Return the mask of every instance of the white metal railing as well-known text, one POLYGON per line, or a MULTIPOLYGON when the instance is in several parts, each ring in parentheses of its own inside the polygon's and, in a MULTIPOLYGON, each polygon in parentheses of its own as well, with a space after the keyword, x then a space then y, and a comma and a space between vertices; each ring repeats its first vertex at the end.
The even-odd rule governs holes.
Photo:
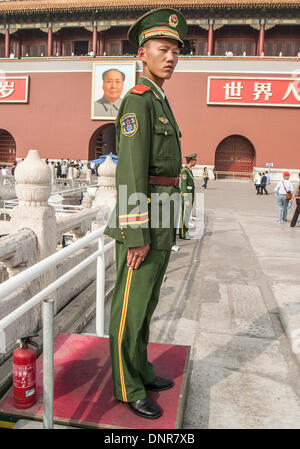
POLYGON ((3 203, 4 209, 12 209, 16 206, 18 205, 18 199, 14 199, 10 200, 4 200, 3 203))
MULTIPOLYGON (((95 184, 71 189, 60 190, 56 192, 52 192, 47 203, 54 207, 57 213, 74 213, 79 211, 83 209, 83 205, 77 205, 61 204, 60 201, 65 200, 64 195, 67 194, 69 195, 73 193, 78 193, 87 191, 88 188, 94 188, 99 187, 95 184), (59 199, 57 198, 57 194, 62 197, 59 199)), ((5 209, 12 209, 19 204, 19 200, 17 198, 9 200, 3 200, 3 208, 1 213, 5 214, 5 209)))
POLYGON ((72 193, 74 193, 87 190, 89 188, 93 188, 100 187, 96 184, 91 184, 91 185, 79 187, 73 188, 71 189, 67 189, 56 191, 51 192, 49 200, 50 198, 51 200, 51 196, 54 195, 58 195, 56 194, 62 195, 72 193))
MULTIPOLYGON (((0 300, 4 298, 18 288, 38 277, 67 257, 98 238, 98 249, 88 257, 59 278, 46 287, 22 305, 0 320, 0 353, 6 353, 6 340, 5 329, 16 320, 26 313, 33 307, 43 301, 43 362, 44 366, 53 366, 54 351, 53 348, 53 341, 49 341, 53 336, 53 304, 46 298, 53 292, 91 263, 97 259, 96 280, 96 334, 102 338, 104 335, 104 300, 105 266, 105 252, 114 246, 115 242, 113 240, 104 246, 104 232, 105 226, 104 226, 88 234, 84 237, 61 250, 51 255, 1 284, 0 300)), ((43 376, 43 392, 47 391, 47 395, 43 396, 43 416, 44 428, 53 428, 53 393, 54 389, 53 368, 50 374, 43 376)))

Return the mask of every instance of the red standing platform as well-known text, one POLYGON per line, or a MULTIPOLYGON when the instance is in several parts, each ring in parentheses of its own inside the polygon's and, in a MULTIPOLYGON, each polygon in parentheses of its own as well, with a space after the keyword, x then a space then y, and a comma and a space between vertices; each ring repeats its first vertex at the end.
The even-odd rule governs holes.
MULTIPOLYGON (((138 417, 129 411, 127 407, 114 398, 109 350, 109 342, 107 338, 77 334, 59 334, 54 340, 54 422, 60 424, 93 428, 162 429, 173 429, 181 427, 188 374, 189 355, 190 347, 186 346, 158 344, 150 343, 148 347, 149 360, 153 363, 156 373, 159 377, 167 377, 172 379, 175 385, 172 389, 161 392, 148 392, 149 397, 162 408, 163 414, 159 419, 151 420, 138 417)), ((37 420, 43 420, 43 358, 41 353, 37 360, 37 403, 31 407, 23 410, 15 408, 13 402, 13 393, 11 389, 0 402, 0 415, 37 420)))

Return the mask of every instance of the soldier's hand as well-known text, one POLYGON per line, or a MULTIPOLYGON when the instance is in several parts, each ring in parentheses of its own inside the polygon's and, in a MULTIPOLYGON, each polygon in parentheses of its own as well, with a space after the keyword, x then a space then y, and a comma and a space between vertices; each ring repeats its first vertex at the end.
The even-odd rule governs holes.
POLYGON ((133 269, 138 269, 146 257, 150 247, 149 243, 148 245, 137 247, 130 248, 128 249, 127 258, 127 266, 133 269))
POLYGON ((190 201, 185 201, 185 206, 188 207, 190 206, 190 201))

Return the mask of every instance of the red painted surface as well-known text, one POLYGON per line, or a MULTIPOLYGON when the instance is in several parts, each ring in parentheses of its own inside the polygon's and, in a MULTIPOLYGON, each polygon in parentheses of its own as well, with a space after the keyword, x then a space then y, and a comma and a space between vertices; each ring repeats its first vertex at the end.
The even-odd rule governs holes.
MULTIPOLYGON (((274 162, 274 168, 299 168, 298 150, 300 143, 300 129, 298 125, 299 108, 256 107, 248 106, 232 106, 206 105, 207 85, 207 77, 214 73, 175 73, 172 79, 166 83, 166 92, 170 103, 180 127, 182 134, 182 142, 183 154, 198 153, 197 164, 214 165, 215 153, 220 142, 225 138, 231 135, 240 135, 248 139, 252 144, 255 150, 257 167, 264 167, 267 162, 274 162)), ((231 76, 227 74, 218 73, 217 76, 231 76)))
MULTIPOLYGON (((206 101, 208 76, 236 76, 228 73, 175 72, 171 80, 166 82, 164 87, 182 133, 182 145, 183 155, 198 152, 198 164, 213 165, 217 147, 222 140, 231 135, 241 135, 251 142, 255 150, 256 167, 263 167, 268 162, 273 162, 275 168, 299 168, 298 154, 300 141, 299 108, 290 108, 268 107, 207 105, 206 101)), ((17 74, 30 76, 29 104, 10 104, 0 105, 1 128, 9 132, 16 141, 16 157, 21 158, 26 156, 29 149, 37 149, 42 158, 57 159, 64 158, 89 160, 89 143, 95 131, 110 121, 91 120, 91 72, 57 73, 45 73, 17 74)), ((47 70, 47 62, 42 60, 39 68, 47 70)))
MULTIPOLYGON (((54 384, 54 419, 60 422, 68 422, 97 427, 110 426, 124 428, 147 429, 170 429, 174 428, 180 392, 185 364, 188 353, 188 347, 157 344, 149 344, 148 349, 149 359, 154 365, 157 375, 161 377, 168 377, 174 380, 175 385, 172 389, 157 393, 152 391, 148 393, 149 397, 163 409, 163 414, 159 419, 151 420, 138 417, 128 410, 126 406, 114 398, 109 351, 109 339, 76 334, 59 334, 56 338, 54 344, 55 355, 54 360, 54 384)), ((22 411, 16 409, 13 404, 13 396, 10 392, 0 403, 0 410, 8 414, 12 412, 30 418, 42 418, 43 413, 42 382, 42 355, 37 359, 36 374, 37 403, 30 408, 22 411)))

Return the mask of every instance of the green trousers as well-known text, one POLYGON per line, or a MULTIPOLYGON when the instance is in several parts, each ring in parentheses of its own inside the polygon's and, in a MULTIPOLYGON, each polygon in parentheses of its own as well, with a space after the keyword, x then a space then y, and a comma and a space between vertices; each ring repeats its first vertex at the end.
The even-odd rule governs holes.
POLYGON ((189 220, 192 212, 193 204, 189 206, 187 206, 186 207, 184 197, 182 200, 181 219, 181 225, 179 231, 179 235, 181 238, 185 238, 187 233, 189 229, 189 220))
POLYGON ((123 244, 116 241, 116 255, 117 275, 111 307, 109 336, 110 340, 110 350, 115 397, 124 402, 133 402, 146 397, 145 384, 153 382, 156 376, 153 366, 148 360, 147 349, 150 321, 156 306, 158 302, 161 284, 169 261, 171 250, 164 250, 150 249, 139 269, 133 270, 127 267, 127 249, 123 244))

